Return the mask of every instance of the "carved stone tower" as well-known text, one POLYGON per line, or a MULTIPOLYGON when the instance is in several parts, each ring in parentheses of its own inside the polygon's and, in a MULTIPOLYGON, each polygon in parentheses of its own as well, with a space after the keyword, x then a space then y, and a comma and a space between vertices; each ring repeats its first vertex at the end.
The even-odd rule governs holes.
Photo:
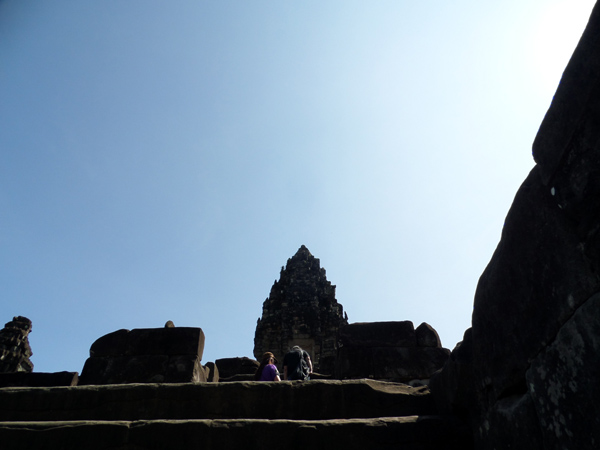
POLYGON ((347 317, 343 311, 343 307, 335 300, 335 286, 326 280, 325 269, 321 268, 319 260, 312 255, 303 244, 295 255, 287 261, 286 267, 281 269, 280 278, 272 287, 269 296, 263 303, 262 318, 258 318, 254 342, 254 355, 258 360, 266 350, 273 352, 281 365, 284 354, 294 345, 299 345, 310 354, 315 372, 326 374, 332 374, 338 345, 338 328, 348 323, 347 317))

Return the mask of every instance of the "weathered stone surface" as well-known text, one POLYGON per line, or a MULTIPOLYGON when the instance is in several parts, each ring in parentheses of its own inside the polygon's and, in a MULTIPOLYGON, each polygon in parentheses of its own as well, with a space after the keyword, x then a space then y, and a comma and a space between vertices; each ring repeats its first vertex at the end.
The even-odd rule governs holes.
POLYGON ((165 375, 165 382, 171 383, 194 382, 196 383, 208 381, 209 370, 201 365, 199 357, 192 355, 174 355, 169 358, 165 375), (190 373, 193 376, 190 378, 190 373))
POLYGON ((232 358, 224 358, 216 360, 215 364, 218 370, 220 380, 232 378, 237 375, 254 375, 260 364, 258 361, 247 357, 236 357, 232 358))
POLYGON ((442 348, 441 341, 437 332, 432 326, 424 322, 416 328, 415 333, 418 347, 433 347, 442 348))
POLYGON ((219 372, 218 368, 214 362, 207 362, 205 367, 208 369, 208 376, 207 381, 210 382, 219 382, 220 375, 219 372))
POLYGON ((479 438, 477 448, 514 449, 534 449, 559 448, 566 449, 573 448, 582 449, 587 448, 591 449, 596 447, 572 447, 568 445, 564 447, 557 447, 553 445, 548 447, 544 446, 539 420, 536 415, 535 406, 530 395, 526 393, 521 395, 515 394, 504 397, 497 402, 493 408, 489 410, 485 421, 477 424, 479 436, 486 436, 484 440, 479 438))
POLYGON ((279 361, 280 371, 283 358, 292 346, 298 345, 308 352, 312 360, 314 371, 324 374, 333 374, 338 345, 337 338, 338 329, 342 325, 347 324, 342 305, 338 303, 335 297, 335 287, 327 280, 325 270, 320 267, 320 261, 312 255, 303 244, 295 255, 287 261, 286 267, 281 270, 279 281, 275 281, 269 296, 263 304, 262 317, 258 319, 255 335, 253 352, 256 359, 260 359, 263 353, 269 351, 273 353, 279 361))
POLYGON ((63 372, 50 373, 36 372, 26 372, 0 373, 0 388, 7 387, 41 387, 64 386, 74 386, 78 384, 78 372, 68 372, 63 372))
POLYGON ((572 222, 553 201, 549 187, 542 186, 536 166, 519 191, 506 219, 502 239, 488 266, 481 277, 477 288, 473 316, 473 337, 475 356, 479 370, 478 378, 486 380, 486 398, 480 399, 486 404, 525 384, 525 374, 530 362, 554 337, 565 320, 570 317, 581 303, 600 288, 597 275, 585 254, 585 248, 572 222))
POLYGON ((433 328, 426 324, 419 326, 422 346, 418 346, 418 339, 412 322, 408 321, 400 322, 384 322, 358 323, 346 325, 340 328, 340 348, 338 352, 336 363, 336 377, 341 379, 356 378, 370 378, 403 382, 408 382, 412 380, 425 380, 442 367, 448 358, 450 351, 438 346, 439 338, 433 328))
POLYGON ((471 414, 470 412, 478 402, 474 393, 473 356, 472 327, 466 330, 462 341, 458 343, 451 353, 449 358, 441 370, 432 375, 429 386, 434 395, 440 413, 445 414, 455 414, 464 419, 468 419, 471 414))
POLYGON ((582 445, 577 448, 597 448, 600 444, 600 418, 597 401, 600 397, 600 312, 600 294, 595 294, 578 309, 575 313, 561 328, 555 339, 533 360, 526 374, 526 379, 535 409, 532 413, 539 418, 545 448, 569 448, 576 438, 582 445))
POLYGON ((418 389, 401 384, 370 380, 321 380, 317 381, 254 382, 157 384, 132 384, 42 388, 0 388, 0 421, 131 420, 160 418, 185 419, 255 418, 301 420, 326 420, 339 418, 372 417, 390 417, 408 415, 430 415, 436 413, 436 407, 426 387, 418 389))
POLYGON ((470 448, 470 442, 458 422, 450 417, 428 416, 403 417, 368 419, 343 419, 324 421, 305 421, 245 419, 221 420, 161 420, 126 422, 122 421, 99 422, 83 421, 59 423, 26 423, 10 424, 0 423, 0 438, 6 450, 14 450, 39 448, 68 450, 117 448, 123 450, 193 448, 212 450, 240 448, 255 450, 271 448, 276 443, 288 442, 286 448, 295 449, 328 450, 340 448, 348 450, 380 449, 427 450, 464 450, 470 448))
POLYGON ((90 351, 90 356, 152 355, 196 355, 201 361, 203 354, 205 339, 204 334, 200 328, 192 327, 166 327, 164 328, 136 329, 130 330, 123 329, 108 334, 96 340, 92 345, 90 351))
POLYGON ((406 347, 385 347, 353 348, 343 347, 339 353, 339 378, 343 379, 354 378, 372 378, 380 380, 390 380, 398 382, 406 382, 416 379, 429 379, 433 373, 442 368, 451 353, 448 349, 427 347, 428 348, 406 347))
POLYGON ((204 343, 204 334, 200 328, 180 327, 167 327, 167 328, 119 330, 101 337, 92 344, 89 357, 86 361, 79 380, 80 385, 99 384, 146 383, 171 383, 207 381, 208 373, 201 365, 204 343))
POLYGON ((460 404, 459 412, 469 414, 478 449, 500 448, 529 449, 597 448, 600 443, 599 426, 595 405, 599 363, 597 350, 600 334, 597 321, 600 284, 600 8, 596 5, 584 34, 564 73, 558 89, 534 142, 534 156, 537 163, 517 193, 506 219, 500 243, 481 277, 476 292, 471 335, 465 352, 461 348, 431 385, 434 395, 452 409, 460 404), (472 387, 472 395, 465 398, 465 374, 472 387))
POLYGON ((389 322, 376 322, 354 323, 340 327, 339 334, 343 346, 374 347, 417 347, 417 341, 414 326, 411 321, 391 321, 389 322))
POLYGON ((0 373, 7 372, 32 372, 33 368, 33 364, 29 358, 33 355, 29 343, 28 336, 32 328, 32 322, 27 318, 19 316, 14 318, 11 322, 6 323, 4 328, 0 332, 0 373))
POLYGON ((107 334, 99 338, 91 345, 90 352, 90 357, 120 356, 125 355, 127 351, 127 338, 131 330, 122 329, 107 334))
POLYGON ((597 102, 600 77, 600 58, 598 54, 598 43, 600 39, 600 32, 596 23, 598 11, 596 5, 585 30, 562 76, 560 83, 533 143, 533 155, 541 170, 541 177, 544 184, 550 186, 552 178, 562 171, 566 160, 573 151, 582 151, 581 138, 587 139, 590 145, 589 149, 593 151, 596 143, 588 138, 595 137, 590 134, 595 132, 589 126, 595 127, 597 120, 598 106, 597 102))

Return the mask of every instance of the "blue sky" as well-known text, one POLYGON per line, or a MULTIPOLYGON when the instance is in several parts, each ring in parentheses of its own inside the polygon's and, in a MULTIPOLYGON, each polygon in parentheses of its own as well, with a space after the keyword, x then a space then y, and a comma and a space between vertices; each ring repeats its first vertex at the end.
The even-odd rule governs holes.
POLYGON ((207 335, 203 362, 225 357, 252 356, 254 331, 265 299, 282 266, 303 243, 320 260, 351 322, 406 320, 433 325, 446 348, 453 348, 470 324, 475 287, 499 240, 504 218, 519 186, 533 166, 530 146, 594 4, 593 0, 476 2, 472 1, 283 2, 265 1, 55 1, 0 0, 0 322, 21 314, 34 321, 30 340, 36 372, 81 371, 93 340, 118 329, 161 327, 170 319, 178 326, 200 326, 207 335))

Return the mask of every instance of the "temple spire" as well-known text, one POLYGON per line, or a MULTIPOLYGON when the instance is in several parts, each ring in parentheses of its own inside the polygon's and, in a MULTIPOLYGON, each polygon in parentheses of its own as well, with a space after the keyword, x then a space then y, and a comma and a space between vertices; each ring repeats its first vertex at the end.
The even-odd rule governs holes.
POLYGON ((258 359, 266 351, 272 351, 280 361, 289 348, 294 345, 299 345, 309 352, 313 361, 314 370, 321 373, 332 373, 334 361, 337 350, 337 333, 340 326, 348 323, 342 307, 335 298, 335 286, 327 280, 325 269, 321 268, 319 259, 314 257, 306 246, 302 245, 281 271, 279 280, 275 281, 268 297, 263 304, 262 316, 258 321, 255 334, 254 356, 258 359))

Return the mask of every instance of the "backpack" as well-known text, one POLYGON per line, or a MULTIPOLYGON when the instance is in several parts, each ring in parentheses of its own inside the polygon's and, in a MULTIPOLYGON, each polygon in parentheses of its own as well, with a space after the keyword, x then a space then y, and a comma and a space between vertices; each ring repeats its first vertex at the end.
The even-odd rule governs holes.
POLYGON ((300 361, 302 374, 302 379, 307 380, 309 379, 309 367, 304 357, 304 351, 300 351, 301 355, 300 361))
POLYGON ((288 373, 288 379, 293 380, 304 380, 308 379, 309 370, 308 365, 303 356, 305 351, 299 350, 294 350, 288 353, 288 362, 289 360, 288 368, 294 368, 294 370, 288 373))

